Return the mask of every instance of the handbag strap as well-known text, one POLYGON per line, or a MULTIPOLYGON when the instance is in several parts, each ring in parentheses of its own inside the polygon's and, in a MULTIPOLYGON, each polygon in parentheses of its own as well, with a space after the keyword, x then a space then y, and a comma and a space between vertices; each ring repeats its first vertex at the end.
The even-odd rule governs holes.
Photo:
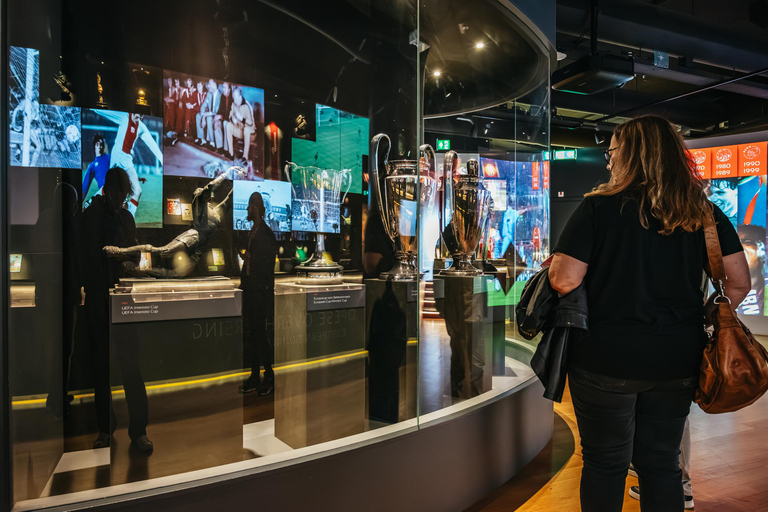
POLYGON ((714 217, 714 213, 710 212, 704 227, 704 231, 708 260, 713 284, 719 296, 728 299, 724 291, 723 284, 726 279, 722 254, 714 217))

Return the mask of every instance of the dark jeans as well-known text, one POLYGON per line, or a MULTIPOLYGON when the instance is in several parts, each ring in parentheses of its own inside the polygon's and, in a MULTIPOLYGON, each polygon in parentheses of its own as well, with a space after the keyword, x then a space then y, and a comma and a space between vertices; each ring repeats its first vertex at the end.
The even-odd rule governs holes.
POLYGON ((274 302, 272 298, 273 291, 259 292, 245 289, 243 293, 243 329, 245 342, 250 351, 251 357, 251 377, 259 381, 262 364, 265 372, 265 380, 274 382, 274 371, 272 366, 274 358, 273 338, 274 334, 274 325, 273 321, 274 309, 274 302))
POLYGON ((145 384, 141 373, 138 352, 138 339, 122 339, 115 342, 110 342, 108 303, 104 302, 103 297, 98 297, 93 293, 86 297, 85 309, 88 325, 88 340, 86 344, 92 355, 96 414, 100 433, 113 433, 117 427, 117 420, 112 405, 111 377, 114 370, 110 368, 110 346, 116 350, 115 359, 119 366, 129 418, 128 434, 132 441, 145 434, 148 423, 148 402, 145 384))
POLYGON ((698 376, 686 379, 650 381, 624 380, 597 375, 572 367, 569 371, 569 386, 579 428, 584 462, 580 487, 581 507, 584 512, 618 512, 622 510, 628 465, 633 462, 638 475, 641 491, 641 510, 651 512, 684 511, 682 476, 678 461, 680 444, 685 423, 698 381, 698 376))

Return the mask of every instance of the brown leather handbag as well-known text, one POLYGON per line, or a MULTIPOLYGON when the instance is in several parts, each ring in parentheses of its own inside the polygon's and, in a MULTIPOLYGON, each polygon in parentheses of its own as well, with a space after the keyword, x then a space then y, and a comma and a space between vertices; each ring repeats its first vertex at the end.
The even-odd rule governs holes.
POLYGON ((747 327, 738 319, 736 314, 731 308, 731 302, 724 292, 723 283, 726 279, 721 249, 715 225, 714 216, 710 215, 709 221, 705 228, 705 238, 712 281, 717 295, 715 299, 717 307, 709 316, 714 330, 704 350, 699 384, 694 401, 707 413, 722 413, 735 411, 754 403, 768 390, 768 352, 754 337, 747 327))

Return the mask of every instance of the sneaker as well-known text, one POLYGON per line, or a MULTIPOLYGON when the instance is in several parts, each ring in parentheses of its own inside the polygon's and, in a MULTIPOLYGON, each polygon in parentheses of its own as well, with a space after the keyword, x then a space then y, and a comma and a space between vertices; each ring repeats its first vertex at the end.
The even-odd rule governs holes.
POLYGON ((101 432, 96 439, 93 444, 93 449, 106 448, 110 446, 111 442, 111 435, 106 433, 101 432))
MULTIPOLYGON (((628 492, 629 496, 636 500, 640 500, 640 490, 639 486, 631 486, 628 492)), ((691 495, 684 495, 684 509, 693 509, 694 505, 693 496, 691 495)))
POLYGON ((635 469, 633 464, 630 464, 628 471, 629 476, 631 476, 635 478, 638 478, 638 476, 635 469))
POLYGON ((258 388, 258 394, 261 396, 271 395, 274 391, 274 381, 271 379, 265 379, 258 388))
POLYGON ((132 441, 132 445, 140 452, 147 454, 153 452, 153 442, 149 439, 147 435, 143 435, 136 439, 132 441))
POLYGON ((238 387, 238 389, 241 393, 246 394, 256 391, 260 388, 260 384, 258 380, 250 376, 245 382, 238 387))

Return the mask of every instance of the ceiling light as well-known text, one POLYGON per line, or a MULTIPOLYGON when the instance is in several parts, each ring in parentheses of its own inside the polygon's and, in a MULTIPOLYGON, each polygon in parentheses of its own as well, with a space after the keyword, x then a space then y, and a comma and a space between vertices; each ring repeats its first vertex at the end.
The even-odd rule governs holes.
POLYGON ((474 46, 478 49, 483 49, 485 47, 485 43, 481 42, 479 42, 474 46))
POLYGON ((441 75, 441 71, 439 70, 437 70, 433 72, 433 76, 436 77, 442 76, 441 75))

